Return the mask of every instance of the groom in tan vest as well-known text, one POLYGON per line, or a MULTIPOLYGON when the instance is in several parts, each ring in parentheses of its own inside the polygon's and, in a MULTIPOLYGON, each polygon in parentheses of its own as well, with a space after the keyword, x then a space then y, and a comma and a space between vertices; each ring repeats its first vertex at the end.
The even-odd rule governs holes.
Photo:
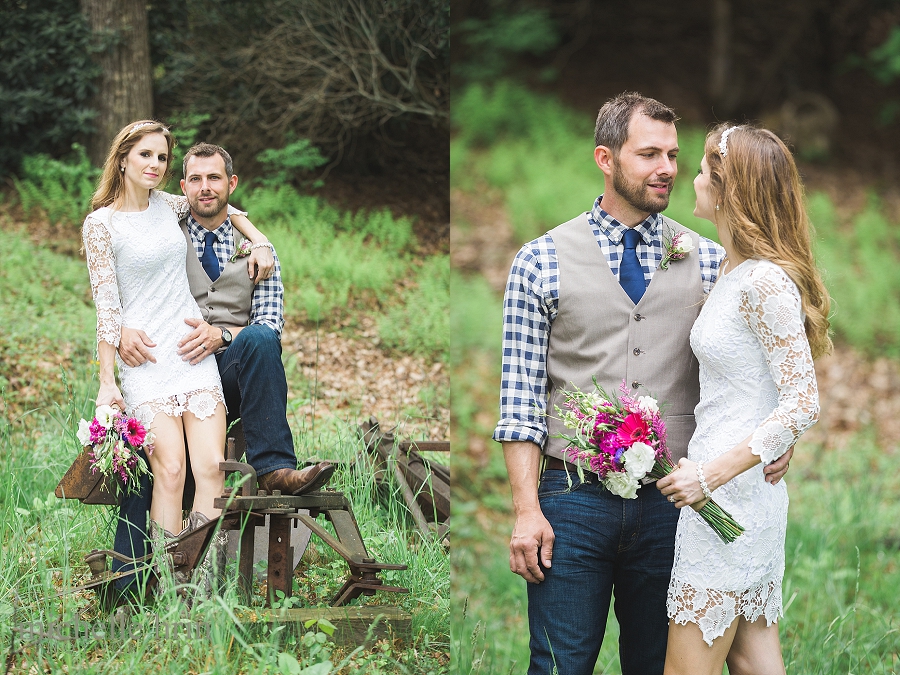
MULTIPOLYGON (((607 186, 591 209, 522 247, 513 262, 504 299, 504 329, 500 419, 492 438, 502 443, 517 518, 510 544, 510 569, 527 580, 531 659, 528 675, 591 675, 600 650, 613 589, 620 631, 619 650, 623 675, 651 675, 663 673, 667 636, 666 595, 672 566, 678 510, 650 483, 639 488, 635 499, 624 499, 603 489, 598 476, 585 471, 583 481, 566 459, 561 422, 543 415, 561 403, 563 389, 593 390, 592 377, 608 392, 618 392, 623 380, 630 395, 651 394, 664 404, 669 446, 675 461, 684 456, 695 426, 693 412, 699 400, 698 365, 689 345, 690 329, 715 281, 723 249, 663 215, 677 172, 676 113, 656 100, 626 92, 608 101, 600 110, 595 129, 595 159, 607 186), (693 246, 687 257, 660 268, 666 245, 677 232, 686 232, 693 246)), ((766 467, 770 482, 780 480, 790 459, 766 467)))
MULTIPOLYGON (((217 360, 230 421, 240 416, 246 442, 247 461, 256 470, 260 488, 295 495, 317 490, 330 479, 335 467, 325 461, 298 471, 292 434, 286 418, 287 384, 281 357, 281 334, 283 326, 283 288, 277 256, 273 276, 256 282, 248 277, 246 261, 239 255, 243 237, 232 225, 227 214, 228 199, 238 183, 230 155, 219 146, 203 143, 192 146, 185 155, 181 185, 192 210, 180 223, 187 245, 186 267, 191 290, 205 320, 185 319, 193 329, 180 343, 182 358, 195 364, 212 355, 217 360)), ((147 479, 138 492, 123 499, 114 549, 130 557, 140 557, 146 549, 145 523, 151 494, 147 479)), ((156 345, 146 333, 123 326, 118 353, 126 364, 134 367, 154 358, 150 349, 156 345)), ((131 577, 121 580, 120 591, 132 582, 131 577)), ((115 560, 114 569, 123 567, 115 560)))

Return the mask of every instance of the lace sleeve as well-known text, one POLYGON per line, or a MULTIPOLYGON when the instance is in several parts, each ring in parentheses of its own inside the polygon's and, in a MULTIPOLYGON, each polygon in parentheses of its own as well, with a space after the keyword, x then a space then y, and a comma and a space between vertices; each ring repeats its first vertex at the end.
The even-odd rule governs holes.
POLYGON ((762 265, 748 275, 749 284, 741 292, 740 312, 765 351, 769 370, 778 391, 777 407, 754 432, 750 441, 750 451, 759 456, 764 465, 778 458, 796 442, 800 435, 818 420, 819 404, 816 378, 809 344, 805 333, 799 294, 790 278, 778 266, 762 265))
POLYGON ((97 311, 97 342, 104 341, 118 347, 121 328, 121 316, 122 310, 115 268, 115 255, 109 231, 101 222, 89 215, 83 226, 83 239, 87 260, 93 297, 97 311))
MULTIPOLYGON (((175 214, 179 221, 189 213, 190 207, 186 196, 182 195, 176 195, 160 191, 155 191, 155 194, 159 196, 172 210, 175 214)), ((247 212, 238 209, 229 204, 227 209, 228 215, 238 214, 247 216, 247 212)))

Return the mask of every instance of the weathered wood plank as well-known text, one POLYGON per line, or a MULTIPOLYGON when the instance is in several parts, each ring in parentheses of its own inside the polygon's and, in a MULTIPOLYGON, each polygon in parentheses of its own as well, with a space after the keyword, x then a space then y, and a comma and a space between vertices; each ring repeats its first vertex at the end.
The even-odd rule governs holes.
POLYGON ((239 615, 240 620, 247 623, 294 624, 293 631, 302 635, 306 630, 303 625, 310 620, 326 619, 336 627, 333 639, 337 645, 370 645, 381 638, 394 639, 398 638, 409 644, 411 640, 411 615, 394 605, 365 605, 358 606, 303 608, 294 608, 282 610, 274 610, 270 609, 246 612, 239 615), (371 633, 369 628, 376 624, 371 633))

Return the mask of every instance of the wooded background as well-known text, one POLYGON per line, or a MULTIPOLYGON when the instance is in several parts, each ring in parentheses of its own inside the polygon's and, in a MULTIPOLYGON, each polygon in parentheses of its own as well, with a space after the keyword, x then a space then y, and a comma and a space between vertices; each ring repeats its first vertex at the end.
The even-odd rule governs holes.
POLYGON ((328 161, 294 180, 298 184, 340 173, 348 185, 364 180, 377 186, 354 198, 355 190, 325 183, 346 206, 390 205, 434 223, 450 220, 447 194, 449 125, 449 7, 441 0, 150 0, 2 0, 0 20, 0 175, 16 173, 24 156, 42 152, 58 158, 70 153, 73 140, 85 145, 93 165, 101 165, 113 134, 132 120, 153 117, 170 123, 176 138, 185 146, 195 139, 218 143, 229 149, 244 180, 261 172, 257 154, 304 140, 328 161))
POLYGON ((790 138, 802 157, 824 163, 845 163, 888 185, 900 178, 900 86, 900 1, 888 0, 688 0, 674 4, 647 1, 615 2, 600 0, 534 0, 529 2, 452 0, 454 86, 510 74, 537 90, 554 92, 575 108, 596 111, 606 99, 626 89, 635 89, 673 106, 685 122, 704 125, 721 120, 758 121, 790 138))

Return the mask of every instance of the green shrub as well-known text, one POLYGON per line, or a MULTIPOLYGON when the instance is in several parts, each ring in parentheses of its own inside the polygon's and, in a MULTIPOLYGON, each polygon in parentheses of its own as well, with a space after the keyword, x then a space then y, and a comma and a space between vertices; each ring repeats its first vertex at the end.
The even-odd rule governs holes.
MULTIPOLYGON (((287 184, 298 179, 299 175, 319 167, 329 162, 329 158, 323 155, 319 149, 313 145, 309 139, 297 139, 289 138, 288 143, 282 149, 268 149, 258 154, 255 159, 266 167, 266 175, 258 180, 262 186, 272 187, 287 184)), ((316 181, 317 186, 321 185, 323 181, 316 181)))
POLYGON ((28 215, 38 212, 43 213, 53 223, 72 225, 81 224, 85 216, 90 210, 90 202, 100 171, 91 166, 82 146, 73 143, 71 156, 66 160, 58 160, 44 154, 27 156, 22 161, 21 178, 14 178, 13 182, 18 193, 23 210, 28 215))
POLYGON ((416 273, 416 287, 404 294, 399 304, 388 311, 379 323, 379 334, 386 345, 426 357, 446 360, 449 351, 450 263, 448 255, 430 257, 416 273))
POLYGON ((513 10, 504 7, 504 2, 491 2, 492 12, 488 19, 470 18, 458 24, 457 28, 466 47, 464 59, 455 58, 453 65, 454 73, 461 78, 472 81, 486 81, 498 78, 508 69, 513 59, 520 54, 544 54, 559 43, 559 32, 545 8, 517 7, 513 10))
MULTIPOLYGON (((176 142, 172 152, 172 176, 177 184, 183 176, 183 159, 188 149, 197 142, 198 136, 201 132, 201 127, 207 123, 211 117, 209 114, 199 113, 192 110, 175 113, 169 116, 168 121, 176 142)), ((178 191, 176 186, 173 190, 178 191)))
POLYGON ((0 135, 3 139, 3 151, 0 155, 0 176, 16 172, 23 157, 41 152, 59 156, 67 152, 72 139, 79 135, 91 133, 96 112, 90 108, 89 102, 96 89, 96 79, 101 73, 100 66, 93 61, 91 33, 85 17, 71 0, 42 0, 38 2, 5 2, 0 13, 0 109, 0 135))

